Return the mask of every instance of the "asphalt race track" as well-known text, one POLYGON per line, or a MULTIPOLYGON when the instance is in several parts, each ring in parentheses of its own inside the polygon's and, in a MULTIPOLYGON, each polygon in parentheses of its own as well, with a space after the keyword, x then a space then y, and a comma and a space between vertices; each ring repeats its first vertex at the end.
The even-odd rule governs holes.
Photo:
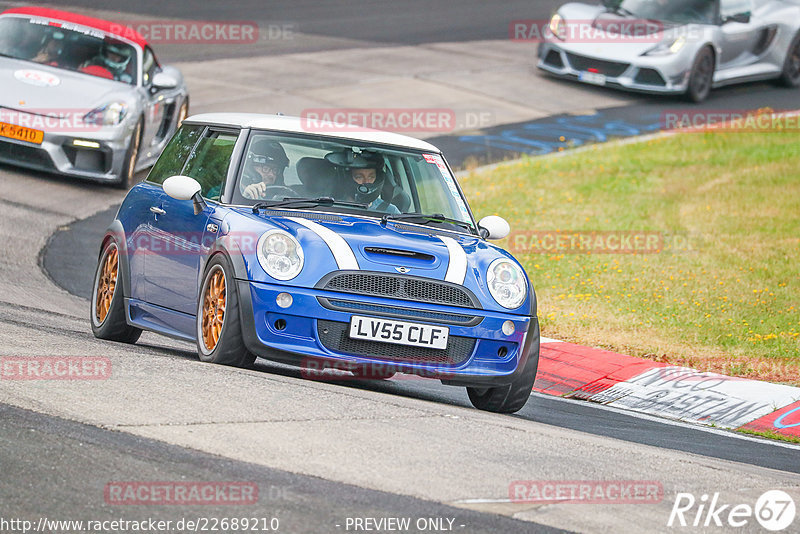
MULTIPOLYGON (((522 412, 510 417, 472 410, 464 390, 404 375, 385 382, 357 380, 305 380, 296 369, 260 360, 249 370, 198 363, 193 346, 146 333, 134 347, 95 340, 88 324, 88 295, 100 238, 124 193, 106 187, 0 166, 0 356, 91 356, 109 359, 112 378, 102 381, 2 381, 0 389, 0 518, 75 520, 251 517, 280 518, 279 532, 347 532, 348 518, 450 518, 456 532, 630 532, 701 531, 666 527, 677 493, 718 494, 723 503, 753 505, 764 491, 781 488, 796 492, 800 484, 800 447, 623 413, 588 404, 534 395, 522 412), (256 505, 125 506, 109 502, 103 488, 116 481, 242 481, 259 486, 256 505), (509 487, 518 480, 657 481, 664 489, 662 501, 643 504, 541 504, 510 502, 509 487)), ((509 20, 547 18, 557 2, 373 2, 243 2, 214 5, 142 1, 135 6, 114 0, 102 4, 101 15, 123 9, 125 18, 146 17, 275 21, 291 24, 305 37, 263 48, 171 46, 161 55, 201 73, 205 59, 313 54, 334 50, 399 48, 404 55, 432 43, 469 49, 475 42, 507 40, 509 20)), ((562 110, 533 118, 496 124, 481 131, 435 137, 453 161, 502 159, 517 153, 541 154, 558 150, 559 126, 587 144, 622 136, 599 127, 579 129, 562 110), (512 138, 528 140, 524 150, 508 150, 495 143, 512 138), (536 137, 516 135, 520 131, 551 133, 536 137)), ((541 84, 561 84, 576 100, 565 104, 603 124, 626 122, 632 135, 655 130, 661 111, 685 105, 675 100, 661 101, 541 79, 541 84)), ((715 92, 705 109, 797 108, 798 95, 763 83, 715 92)), ((209 109, 227 97, 224 89, 203 88, 194 111, 209 109)), ((96 9, 100 2, 76 0, 68 5, 96 9)), ((736 532, 758 532, 760 526, 752 520, 736 532)), ((531 80, 540 80, 529 64, 531 80)))

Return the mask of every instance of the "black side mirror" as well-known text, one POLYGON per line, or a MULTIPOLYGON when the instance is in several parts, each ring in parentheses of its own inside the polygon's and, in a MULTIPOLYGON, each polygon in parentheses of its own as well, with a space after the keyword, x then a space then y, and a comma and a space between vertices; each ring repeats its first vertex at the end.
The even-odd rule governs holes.
POLYGON ((751 12, 744 12, 736 14, 723 18, 723 24, 726 24, 730 22, 735 22, 745 24, 749 23, 751 20, 751 12))

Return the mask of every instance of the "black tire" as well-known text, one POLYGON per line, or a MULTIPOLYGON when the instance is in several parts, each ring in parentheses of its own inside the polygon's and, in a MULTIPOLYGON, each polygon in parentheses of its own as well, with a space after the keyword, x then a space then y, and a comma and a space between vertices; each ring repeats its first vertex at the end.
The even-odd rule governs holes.
POLYGON ((141 143, 143 126, 141 119, 137 124, 131 137, 131 141, 128 148, 120 175, 115 185, 122 189, 127 189, 132 186, 135 174, 135 165, 138 158, 141 143))
MULTIPOLYGON (((247 367, 253 364, 256 357, 247 350, 243 341, 238 298, 238 291, 232 269, 227 260, 222 254, 216 254, 208 263, 203 277, 198 299, 196 322, 196 330, 198 353, 199 359, 205 362, 238 367, 247 367), (204 315, 204 306, 211 281, 217 272, 222 272, 224 287, 224 306, 221 321, 221 328, 216 343, 210 348, 204 337, 204 322, 212 315, 204 315)), ((216 311, 213 317, 219 317, 216 311)))
POLYGON ((480 410, 498 413, 514 413, 522 409, 530 397, 535 380, 538 367, 538 351, 529 355, 524 370, 512 383, 507 385, 487 388, 475 387, 467 387, 467 392, 470 400, 474 407, 480 410))
POLYGON ((698 54, 695 59, 692 68, 689 80, 689 85, 686 93, 686 97, 690 102, 699 103, 705 101, 708 97, 711 91, 713 84, 713 78, 715 70, 715 59, 714 52, 708 47, 704 47, 698 54))
POLYGON ((90 305, 90 321, 93 334, 96 338, 132 344, 136 342, 143 331, 127 324, 124 306, 124 299, 123 278, 120 273, 119 251, 117 245, 113 240, 109 240, 104 247, 99 259, 95 274, 90 305), (116 271, 113 275, 113 288, 107 287, 109 273, 103 269, 110 256, 116 254, 116 271), (98 300, 104 296, 110 297, 110 306, 102 312, 98 300), (101 281, 106 286, 101 290, 101 281), (106 291, 110 288, 110 293, 106 291))
POLYGON ((800 87, 800 34, 798 34, 792 42, 788 50, 781 76, 778 80, 779 84, 785 87, 792 88, 800 87))

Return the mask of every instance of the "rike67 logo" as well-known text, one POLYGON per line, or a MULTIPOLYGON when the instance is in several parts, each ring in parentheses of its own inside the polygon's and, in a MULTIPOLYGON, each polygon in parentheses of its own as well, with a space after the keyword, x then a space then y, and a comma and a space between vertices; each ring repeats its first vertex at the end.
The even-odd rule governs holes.
POLYGON ((706 529, 710 527, 740 528, 752 524, 753 518, 766 530, 774 532, 783 531, 793 524, 796 513, 796 504, 789 494, 780 490, 770 490, 761 495, 753 506, 744 503, 736 504, 724 503, 720 501, 720 494, 716 492, 712 495, 704 494, 697 500, 692 493, 678 493, 667 523, 667 527, 700 527, 706 529))

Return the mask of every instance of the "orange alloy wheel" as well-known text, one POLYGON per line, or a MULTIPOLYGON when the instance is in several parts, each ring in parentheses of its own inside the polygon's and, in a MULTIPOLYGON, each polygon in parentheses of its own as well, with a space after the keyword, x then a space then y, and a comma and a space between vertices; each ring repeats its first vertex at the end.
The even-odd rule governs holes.
POLYGON ((96 318, 101 325, 104 322, 109 312, 117 283, 118 271, 118 251, 115 246, 110 248, 105 257, 99 279, 96 297, 95 312, 96 318))
POLYGON ((226 303, 226 282, 224 272, 218 268, 213 273, 207 284, 204 299, 202 318, 202 335, 205 346, 208 351, 213 351, 218 343, 223 325, 226 303))

